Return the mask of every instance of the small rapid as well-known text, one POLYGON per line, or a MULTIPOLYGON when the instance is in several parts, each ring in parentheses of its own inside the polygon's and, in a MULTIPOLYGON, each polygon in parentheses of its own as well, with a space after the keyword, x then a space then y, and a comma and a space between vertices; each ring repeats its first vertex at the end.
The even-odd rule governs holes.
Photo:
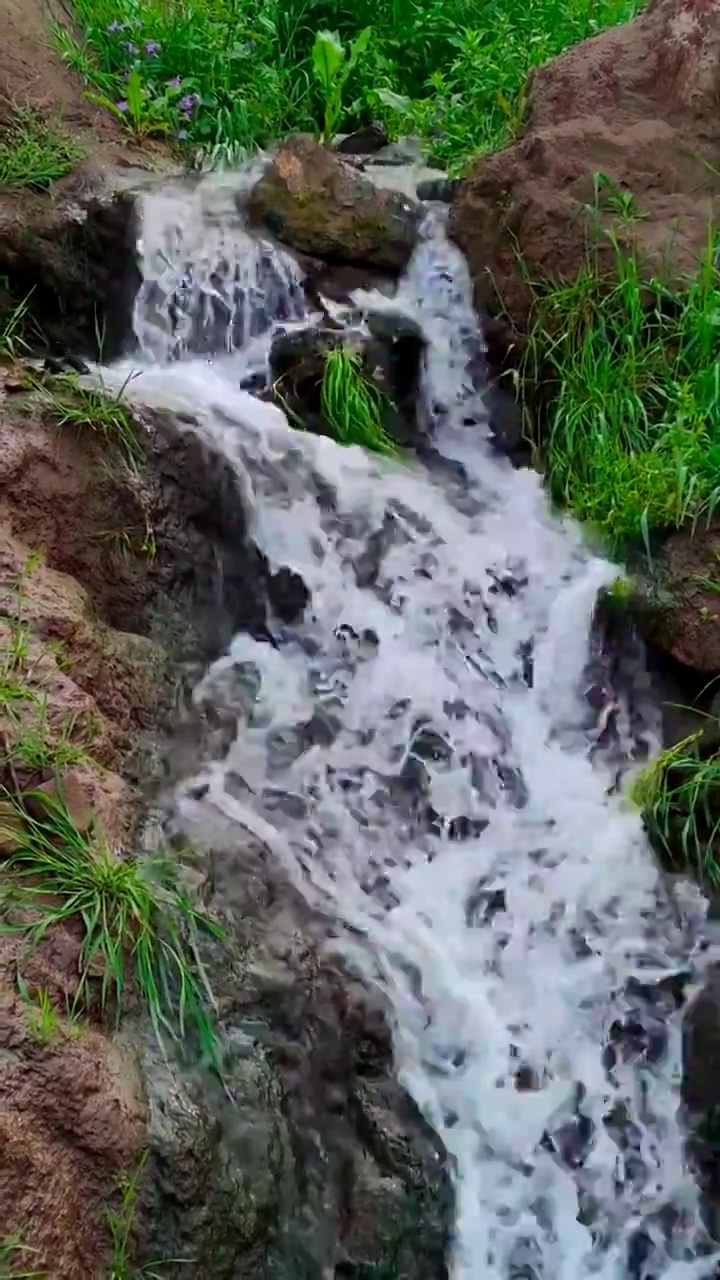
MULTIPOLYGON (((682 1012, 714 953, 704 937, 704 903, 689 884, 670 885, 659 873, 637 815, 616 785, 617 765, 598 749, 594 717, 585 695, 592 621, 599 591, 616 577, 616 568, 591 553, 574 523, 552 514, 537 473, 513 470, 488 444, 470 364, 482 347, 465 263, 434 214, 394 299, 359 294, 356 308, 392 306, 420 324, 429 342, 422 395, 434 422, 435 463, 380 458, 293 429, 279 410, 239 389, 242 378, 265 368, 273 329, 308 323, 298 270, 290 256, 247 236, 227 179, 147 198, 143 235, 144 281, 135 312, 140 351, 127 395, 191 418, 242 476, 255 539, 274 566, 288 565, 303 576, 313 598, 301 624, 273 626, 274 646, 241 634, 206 675, 196 697, 230 707, 241 723, 226 759, 206 767, 206 792, 181 786, 177 806, 197 832, 220 824, 239 841, 254 837, 328 924, 329 940, 368 981, 381 987, 391 1012, 396 1071, 449 1153, 456 1187, 456 1233, 450 1272, 460 1280, 711 1280, 718 1262, 701 1224, 696 1186, 687 1165, 680 1102, 682 1012), (681 1001, 666 996, 673 980, 683 987, 681 1001)), ((122 384, 129 371, 125 364, 104 374, 122 384)))

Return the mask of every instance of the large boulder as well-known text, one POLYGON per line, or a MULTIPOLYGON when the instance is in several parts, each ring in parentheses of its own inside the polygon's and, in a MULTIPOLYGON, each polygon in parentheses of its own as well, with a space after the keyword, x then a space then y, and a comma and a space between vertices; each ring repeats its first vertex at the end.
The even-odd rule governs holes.
POLYGON ((526 327, 533 294, 529 283, 574 279, 584 262, 591 243, 601 267, 613 268, 613 246, 597 229, 612 223, 621 240, 633 241, 647 269, 677 277, 691 271, 707 245, 708 227, 720 210, 720 118, 717 107, 720 84, 720 8, 710 0, 654 0, 640 18, 579 44, 534 73, 529 89, 527 124, 518 140, 502 152, 479 159, 457 190, 450 216, 450 233, 468 257, 479 306, 494 312, 503 310, 521 333, 526 327), (620 219, 617 192, 632 196, 639 218, 620 219), (598 172, 611 181, 600 190, 600 214, 594 214, 598 172))
POLYGON ((378 188, 361 173, 307 135, 295 135, 284 144, 248 196, 247 208, 251 217, 279 240, 292 248, 328 261, 361 264, 397 274, 405 267, 416 243, 421 215, 421 207, 398 192, 378 188))
MULTIPOLYGON (((161 1057, 151 1045, 142 1050, 150 1107, 147 1174, 139 1205, 139 1264, 174 1258, 176 1280, 202 1275, 214 1280, 324 1280, 329 1276, 365 1277, 369 1280, 447 1280, 446 1258, 453 1199, 443 1148, 393 1074, 391 1041, 382 1003, 325 952, 320 924, 271 863, 265 848, 243 832, 221 831, 201 796, 171 820, 167 833, 200 848, 212 840, 203 899, 223 925, 224 943, 208 946, 202 957, 216 999, 226 1050, 223 1081, 161 1057)), ((242 794, 242 779, 228 772, 224 786, 234 796, 242 794)), ((271 794, 280 806, 293 798, 279 791, 271 794)))

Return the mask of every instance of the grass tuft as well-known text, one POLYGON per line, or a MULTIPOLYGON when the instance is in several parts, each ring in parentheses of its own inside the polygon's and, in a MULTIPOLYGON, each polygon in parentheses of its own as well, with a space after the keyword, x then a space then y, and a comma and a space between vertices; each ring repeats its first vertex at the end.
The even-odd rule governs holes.
POLYGON ((662 752, 635 777, 630 788, 630 799, 641 809, 650 836, 660 849, 673 863, 690 867, 700 880, 716 888, 720 885, 720 755, 703 756, 701 746, 703 732, 699 731, 690 735, 674 746, 662 752))
POLYGON ((0 1242, 0 1280, 46 1280, 48 1272, 34 1269, 27 1269, 27 1259, 38 1251, 24 1245, 20 1236, 13 1236, 0 1242))
POLYGON ((36 382, 36 388, 42 402, 60 428, 68 427, 80 432, 89 432, 99 435, 118 449, 129 466, 134 469, 144 460, 145 451, 133 418, 122 399, 123 389, 113 396, 98 388, 85 386, 76 374, 62 374, 44 382, 36 382))
POLYGON ((133 1260, 133 1236, 138 1196, 147 1161, 147 1152, 144 1152, 132 1174, 123 1174, 117 1179, 120 1196, 119 1208, 107 1208, 106 1217, 111 1239, 111 1262, 108 1280, 163 1280, 162 1272, 156 1271, 155 1267, 165 1267, 174 1264, 191 1262, 189 1258, 166 1259, 161 1262, 150 1262, 139 1271, 133 1260))
POLYGON ((675 288, 643 278, 637 260, 614 244, 616 279, 602 278, 590 262, 573 283, 549 291, 537 300, 534 330, 527 357, 525 377, 546 376, 553 397, 543 446, 552 496, 597 530, 613 554, 644 545, 649 554, 651 534, 711 518, 720 500, 720 273, 716 261, 714 237, 709 237, 705 258, 696 277, 675 288))
POLYGON ((330 351, 325 358, 321 394, 321 409, 323 417, 333 437, 342 445, 359 445, 387 456, 395 456, 399 452, 397 444, 384 428, 383 419, 386 402, 380 391, 370 382, 364 373, 361 355, 341 347, 330 351))
POLYGON ((25 298, 11 308, 8 314, 4 316, 0 325, 0 360, 14 360, 29 349, 28 344, 24 336, 29 317, 29 302, 32 291, 25 298))
POLYGON ((0 189, 19 190, 27 188, 46 189, 55 181, 67 175, 82 158, 82 149, 54 122, 44 120, 40 114, 30 109, 16 110, 12 123, 0 142, 0 189))
POLYGON ((178 1041, 194 1031, 208 1059, 218 1064, 217 1044, 209 1009, 213 1002, 197 947, 202 933, 221 940, 219 926, 197 909, 180 884, 177 867, 164 855, 118 859, 96 833, 81 833, 64 804, 40 791, 18 797, 5 792, 22 820, 24 833, 18 845, 17 830, 8 831, 17 844, 4 860, 5 873, 13 873, 12 891, 5 893, 3 931, 24 933, 28 947, 36 947, 53 927, 78 918, 84 923, 80 979, 72 1011, 90 1002, 94 976, 100 968, 100 1007, 112 1006, 119 1020, 124 995, 131 982, 136 985, 160 1042, 166 1034, 178 1041), (17 909, 32 911, 33 921, 17 920, 17 909))

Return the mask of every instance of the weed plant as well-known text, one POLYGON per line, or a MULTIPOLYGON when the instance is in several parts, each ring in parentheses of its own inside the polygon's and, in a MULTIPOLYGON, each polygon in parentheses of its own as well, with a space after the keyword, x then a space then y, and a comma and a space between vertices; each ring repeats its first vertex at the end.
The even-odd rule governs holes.
POLYGON ((700 880, 717 889, 720 885, 720 756, 713 755, 704 758, 701 748, 702 735, 699 731, 661 753, 634 779, 629 796, 642 810, 650 836, 671 861, 691 867, 700 880))
POLYGON ((85 36, 80 43, 64 30, 55 29, 63 56, 135 133, 158 130, 218 161, 234 162, 244 154, 297 130, 327 131, 329 107, 333 126, 349 127, 371 116, 384 118, 395 133, 421 133, 438 158, 457 171, 474 153, 502 145, 522 121, 524 84, 531 69, 605 26, 626 20, 639 10, 639 0, 534 0, 490 0, 479 6, 476 0, 242 0, 75 0, 74 11, 85 36), (366 29, 371 29, 341 88, 342 111, 337 110, 336 81, 329 88, 317 77, 312 54, 318 32, 333 32, 347 51, 366 29))
POLYGON ((43 119, 40 114, 28 109, 20 109, 15 112, 12 122, 0 141, 0 189, 19 190, 26 188, 46 189, 55 181, 69 173, 82 157, 82 151, 74 141, 63 132, 59 124, 43 119))
POLYGON ((538 301, 526 375, 544 374, 551 383, 552 403, 544 441, 549 485, 555 498, 597 529, 611 551, 619 554, 636 544, 649 552, 651 534, 711 518, 720 500, 720 281, 713 237, 709 237, 705 256, 696 277, 673 288, 657 280, 644 280, 636 258, 622 249, 613 237, 615 269, 612 281, 600 274, 591 260, 573 283, 548 291, 538 301))
POLYGON ((380 391, 369 381, 364 372, 361 355, 341 347, 330 351, 325 358, 321 394, 321 409, 324 420, 333 438, 343 445, 358 445, 388 456, 398 454, 398 446, 384 428, 383 419, 387 403, 380 391))
POLYGON ((222 936, 217 926, 195 906, 180 884, 176 866, 160 855, 123 859, 116 857, 96 832, 81 832, 63 802, 40 791, 17 796, 5 791, 2 797, 11 803, 22 822, 23 835, 18 843, 17 823, 12 831, 14 846, 4 861, 5 887, 2 930, 24 934, 28 947, 36 947, 52 927, 79 918, 84 926, 79 985, 71 1013, 91 1002, 94 976, 100 969, 99 994, 101 1008, 112 1007, 119 1018, 125 993, 132 980, 139 992, 160 1041, 166 1035, 179 1040, 194 1031, 206 1058, 217 1065, 217 1048, 209 1007, 213 1002, 197 947, 202 932, 219 940, 222 936))

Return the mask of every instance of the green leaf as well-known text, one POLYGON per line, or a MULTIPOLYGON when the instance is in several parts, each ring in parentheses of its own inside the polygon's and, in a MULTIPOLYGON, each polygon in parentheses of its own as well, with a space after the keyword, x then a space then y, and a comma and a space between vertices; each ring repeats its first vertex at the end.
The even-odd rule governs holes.
POLYGON ((380 88, 375 91, 378 98, 382 104, 395 111, 406 114, 411 110, 412 103, 410 98, 385 88, 380 88))
POLYGON ((367 27, 361 31, 352 43, 350 47, 349 56, 346 71, 347 75, 353 69, 359 59, 366 51, 372 35, 372 27, 367 27))
POLYGON ((338 34, 327 31, 321 31, 317 33, 312 52, 313 67, 315 74, 325 93, 329 93, 337 77, 345 57, 345 51, 338 34))

